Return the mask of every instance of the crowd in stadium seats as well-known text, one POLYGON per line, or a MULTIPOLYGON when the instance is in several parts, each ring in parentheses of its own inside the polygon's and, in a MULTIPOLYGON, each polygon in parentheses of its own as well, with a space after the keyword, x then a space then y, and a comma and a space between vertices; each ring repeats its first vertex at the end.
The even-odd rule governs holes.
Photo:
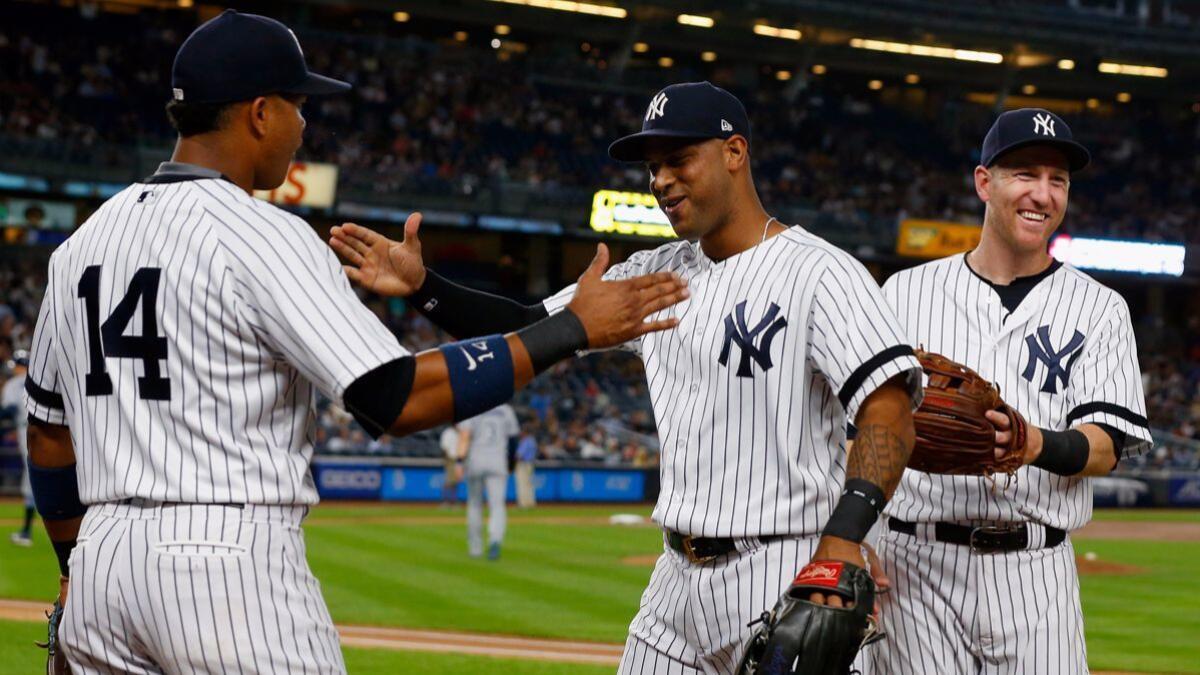
MULTIPOLYGON (((639 127, 646 92, 616 93, 591 86, 604 78, 608 63, 597 47, 583 52, 574 41, 549 42, 501 60, 496 50, 458 42, 307 31, 299 27, 312 68, 355 83, 354 93, 309 102, 306 109, 309 125, 304 156, 340 165, 344 189, 470 195, 515 184, 534 188, 543 201, 579 204, 580 192, 600 187, 645 188, 644 170, 608 161, 604 151, 610 140, 639 127)), ((924 116, 885 105, 878 95, 815 77, 805 88, 768 80, 731 88, 745 99, 753 120, 755 173, 766 203, 809 206, 847 223, 887 228, 902 216, 977 220, 981 210, 968 179, 993 110, 934 93, 924 116)), ((41 7, 19 15, 10 7, 0 25, 0 148, 97 162, 120 161, 119 143, 170 143, 163 110, 173 52, 190 27, 188 14, 153 12, 134 16, 88 15, 77 10, 41 7)), ((1132 104, 1113 117, 1088 114, 1068 116, 1078 135, 1095 150, 1096 163, 1075 182, 1067 231, 1175 241, 1200 238, 1200 192, 1200 153, 1195 153, 1200 126, 1196 116, 1145 115, 1132 104)), ((660 83, 706 75, 681 67, 661 73, 660 83)))

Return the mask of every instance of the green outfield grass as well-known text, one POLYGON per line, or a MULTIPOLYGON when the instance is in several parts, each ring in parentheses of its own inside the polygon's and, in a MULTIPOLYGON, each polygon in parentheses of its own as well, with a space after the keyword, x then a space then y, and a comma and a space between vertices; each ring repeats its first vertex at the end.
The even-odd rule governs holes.
POLYGON ((1200 509, 1185 510, 1181 509, 1121 509, 1105 508, 1094 511, 1093 520, 1153 522, 1200 522, 1200 509))
MULTIPOLYGON (((614 512, 648 515, 647 506, 550 508, 511 513, 508 542, 497 564, 467 558, 463 510, 420 507, 330 505, 317 507, 307 524, 308 556, 337 622, 445 629, 622 642, 651 568, 624 564, 622 558, 653 555, 661 549, 660 535, 654 528, 611 526, 605 519, 614 512)), ((1116 576, 1084 576, 1081 585, 1091 664, 1095 670, 1200 673, 1200 611, 1200 542, 1127 541, 1076 539, 1077 553, 1093 551, 1100 561, 1136 566, 1138 573, 1116 576)), ((346 659, 352 673, 428 672, 433 673, 600 673, 611 669, 451 655, 348 649, 346 659)), ((57 590, 51 551, 42 543, 29 550, 6 547, 0 558, 0 597, 45 600, 57 590)), ((34 624, 0 624, 0 673, 24 658, 25 646, 41 630, 34 624)), ((1200 511, 1098 511, 1099 520, 1200 521, 1200 511)))

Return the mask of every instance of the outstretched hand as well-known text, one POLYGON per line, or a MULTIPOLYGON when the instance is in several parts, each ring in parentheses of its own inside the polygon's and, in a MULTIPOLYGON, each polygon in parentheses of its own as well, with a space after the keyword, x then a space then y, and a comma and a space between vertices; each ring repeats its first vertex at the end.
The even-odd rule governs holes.
POLYGON ((422 215, 418 212, 410 215, 405 222, 403 241, 396 242, 368 228, 352 223, 347 223, 331 228, 329 245, 349 263, 342 267, 351 281, 361 287, 384 296, 406 297, 417 291, 424 282, 426 274, 418 233, 422 215))
POLYGON ((568 307, 578 316, 587 333, 589 348, 596 349, 616 346, 647 333, 669 329, 678 324, 678 318, 669 317, 647 322, 648 317, 687 298, 689 293, 685 282, 675 274, 667 272, 654 273, 622 280, 605 280, 603 276, 608 267, 609 253, 607 246, 601 243, 592 262, 579 278, 575 294, 568 307))

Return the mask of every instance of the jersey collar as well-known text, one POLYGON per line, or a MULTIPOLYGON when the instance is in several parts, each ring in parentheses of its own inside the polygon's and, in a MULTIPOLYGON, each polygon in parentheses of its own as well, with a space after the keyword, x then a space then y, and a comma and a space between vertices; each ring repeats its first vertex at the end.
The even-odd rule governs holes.
POLYGON ((155 173, 141 182, 149 184, 156 184, 171 183, 205 179, 219 179, 232 182, 228 177, 215 170, 192 164, 180 162, 167 161, 161 163, 155 173))

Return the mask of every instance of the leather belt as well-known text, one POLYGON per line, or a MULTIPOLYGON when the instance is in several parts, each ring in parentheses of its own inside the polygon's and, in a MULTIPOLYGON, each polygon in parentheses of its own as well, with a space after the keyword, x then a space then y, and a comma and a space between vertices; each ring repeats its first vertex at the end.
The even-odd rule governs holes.
MULTIPOLYGON (((700 537, 682 534, 671 530, 665 530, 668 546, 683 555, 694 564, 704 564, 722 556, 737 550, 737 539, 733 538, 700 537)), ((755 539, 765 544, 786 537, 779 535, 768 536, 748 537, 743 539, 755 539)))
POLYGON ((238 503, 205 503, 183 502, 173 502, 153 500, 137 497, 133 497, 120 500, 114 503, 121 505, 135 506, 141 508, 171 507, 180 506, 206 506, 227 507, 240 509, 244 509, 244 504, 238 503))
MULTIPOLYGON (((1012 523, 1004 525, 971 526, 945 522, 935 522, 934 527, 934 538, 940 542, 968 546, 974 551, 982 553, 1009 552, 1029 549, 1029 523, 1012 523)), ((1033 525, 1045 529, 1045 542, 1040 548, 1052 548, 1065 541, 1067 533, 1063 530, 1048 526, 1033 525)), ((917 537, 917 524, 889 517, 888 524, 890 530, 917 537)))

